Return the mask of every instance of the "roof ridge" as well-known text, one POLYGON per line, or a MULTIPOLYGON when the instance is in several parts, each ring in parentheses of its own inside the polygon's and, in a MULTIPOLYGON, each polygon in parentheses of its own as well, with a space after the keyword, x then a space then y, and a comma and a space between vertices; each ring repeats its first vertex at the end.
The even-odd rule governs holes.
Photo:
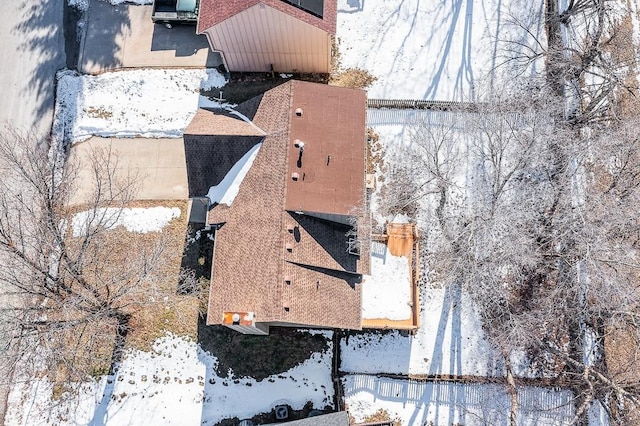
MULTIPOLYGON (((279 299, 281 307, 285 306, 284 276, 285 254, 286 247, 284 235, 286 231, 285 216, 286 212, 285 207, 288 187, 287 180, 287 173, 289 165, 288 145, 285 149, 286 154, 285 159, 284 173, 281 177, 283 181, 283 197, 281 201, 282 208, 282 212, 279 216, 280 223, 279 244, 281 256, 278 268, 277 285, 279 299)), ((295 80, 289 80, 284 84, 288 84, 289 93, 288 118, 286 129, 286 140, 287 146, 290 142, 291 124, 294 92, 295 80)), ((287 321, 283 316, 284 309, 279 311, 278 316, 283 320, 287 321)))
POLYGON ((229 113, 238 117, 242 120, 246 122, 258 130, 264 135, 266 135, 266 132, 259 127, 251 120, 243 114, 231 108, 226 109, 229 113))
POLYGON ((259 4, 262 4, 293 17, 299 20, 322 30, 330 34, 335 35, 336 31, 337 13, 337 0, 324 0, 323 7, 323 17, 320 18, 285 1, 279 0, 201 0, 198 20, 196 30, 197 34, 201 34, 205 32, 210 28, 223 22, 259 4))

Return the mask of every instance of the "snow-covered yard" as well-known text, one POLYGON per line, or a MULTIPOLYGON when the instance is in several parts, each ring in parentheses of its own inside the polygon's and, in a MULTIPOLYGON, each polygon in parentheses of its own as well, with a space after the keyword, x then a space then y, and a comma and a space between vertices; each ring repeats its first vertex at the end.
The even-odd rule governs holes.
MULTIPOLYGON (((101 377, 95 382, 74 386, 75 395, 58 400, 52 399, 53 385, 46 379, 28 380, 17 385, 10 394, 7 424, 49 425, 112 424, 212 425, 224 419, 236 417, 242 419, 270 411, 278 404, 287 404, 294 409, 300 409, 309 401, 318 409, 333 406, 333 387, 331 375, 332 348, 330 340, 327 351, 314 354, 301 364, 279 374, 258 382, 251 378, 235 377, 232 371, 221 375, 217 373, 217 358, 199 348, 197 343, 178 336, 168 335, 157 340, 150 352, 130 351, 114 377, 101 377)), ((330 331, 325 334, 330 339, 330 331)))
POLYGON ((504 374, 504 364, 502 359, 485 338, 480 319, 469 297, 454 286, 447 289, 429 288, 422 295, 420 326, 416 335, 412 336, 396 331, 363 333, 346 337, 341 343, 341 371, 352 373, 380 373, 434 375, 459 375, 492 376, 504 374))
MULTIPOLYGON (((480 317, 469 295, 457 286, 443 287, 437 283, 429 283, 426 288, 421 288, 420 327, 414 336, 395 331, 366 333, 349 336, 341 341, 341 371, 352 373, 380 373, 426 375, 450 375, 499 376, 504 374, 504 361, 499 352, 494 349, 485 336, 480 317)), ((456 125, 453 114, 427 111, 411 111, 369 110, 368 123, 380 136, 379 141, 386 151, 385 162, 392 168, 394 161, 401 161, 401 155, 411 143, 411 136, 416 122, 426 122, 433 126, 456 125)), ((380 224, 394 218, 383 217, 377 209, 372 214, 380 224)), ((417 219, 422 229, 430 229, 422 213, 417 219)), ((372 250, 372 273, 378 273, 375 250, 372 250)), ((518 364, 519 371, 526 370, 526 358, 522 358, 518 364)), ((363 298, 366 302, 366 281, 363 285, 363 298)), ((394 278, 382 274, 387 281, 394 278)), ((464 177, 466 170, 462 169, 460 173, 464 177)), ((374 200, 380 196, 376 192, 374 200)))
POLYGON ((100 136, 133 137, 180 137, 200 106, 209 107, 222 106, 201 95, 199 91, 224 86, 225 78, 214 69, 141 69, 106 73, 95 76, 82 75, 69 71, 59 72, 54 127, 54 132, 72 142, 84 140, 93 135, 100 136))
POLYGON ((172 208, 159 206, 158 207, 142 208, 102 208, 94 210, 80 212, 74 215, 72 222, 73 234, 77 237, 87 232, 87 228, 96 223, 104 225, 108 229, 112 229, 122 225, 129 232, 142 233, 153 232, 157 232, 161 230, 174 218, 180 217, 181 211, 176 207, 172 208))
MULTIPOLYGON (((502 64, 505 48, 524 51, 534 40, 525 30, 538 37, 543 37, 539 17, 542 13, 543 4, 517 0, 510 0, 431 2, 392 0, 383 1, 339 0, 337 30, 343 67, 361 67, 378 78, 369 90, 369 98, 394 99, 418 99, 456 101, 474 100, 478 92, 497 84, 507 83, 514 63, 502 64), (510 37, 519 44, 505 42, 510 37), (524 28, 515 25, 517 20, 524 28)), ((534 70, 538 63, 534 63, 530 70, 534 70)))
MULTIPOLYGON (((350 413, 358 422, 382 409, 386 411, 391 419, 401 419, 403 425, 426 424, 455 424, 471 426, 476 425, 509 425, 510 397, 504 386, 487 384, 465 384, 445 382, 422 382, 406 380, 398 380, 367 375, 349 375, 343 379, 346 403, 350 413)), ((571 392, 531 387, 519 387, 518 392, 519 409, 518 414, 518 425, 536 426, 569 424, 574 414, 571 392)))
MULTIPOLYGON (((522 27, 534 36, 543 38, 539 20, 542 5, 520 0, 459 1, 447 2, 338 0, 338 35, 343 67, 362 67, 378 78, 368 92, 369 98, 473 101, 491 88, 507 83, 515 63, 502 64, 504 49, 515 45, 505 42, 514 35, 522 49, 532 42, 522 27)), ((65 424, 88 423, 131 424, 212 424, 229 417, 247 418, 284 403, 300 409, 308 400, 316 407, 332 406, 331 347, 288 371, 261 381, 216 373, 217 360, 193 342, 175 335, 157 340, 152 352, 130 351, 113 382, 103 377, 94 383, 78 386, 78 398, 71 404, 58 404, 51 399, 53 385, 44 379, 22 383, 10 394, 9 424, 65 424)), ((456 285, 444 288, 432 282, 421 291, 420 328, 414 336, 396 331, 359 333, 342 339, 340 371, 348 373, 344 378, 345 397, 351 414, 359 421, 383 408, 406 424, 507 424, 511 398, 503 385, 431 383, 373 377, 378 373, 422 375, 504 376, 506 366, 500 353, 487 341, 479 315, 469 295, 456 285)), ((199 95, 200 90, 224 86, 224 78, 214 70, 135 70, 84 77, 68 71, 59 74, 55 129, 74 143, 92 135, 126 137, 180 137, 199 106, 217 105, 199 95)), ((363 283, 363 317, 402 320, 411 316, 409 274, 406 258, 392 256, 374 245, 370 277, 363 283)), ((410 142, 411 125, 417 121, 429 124, 459 126, 457 115, 445 112, 370 110, 368 122, 379 134, 390 160, 410 142)), ((570 392, 522 386, 519 390, 519 425, 564 424, 574 415, 570 392)), ((259 146, 217 187, 210 188, 210 199, 223 203, 231 203, 247 168, 259 146)), ((511 358, 517 375, 532 376, 525 355, 511 358)), ((117 224, 136 229, 127 222, 128 214, 117 224)), ((463 186, 471 167, 459 175, 463 186)), ((533 72, 542 64, 533 62, 529 71, 533 72)), ((374 211, 374 216, 382 223, 386 220, 374 211)), ((82 8, 84 0, 72 0, 82 8)))

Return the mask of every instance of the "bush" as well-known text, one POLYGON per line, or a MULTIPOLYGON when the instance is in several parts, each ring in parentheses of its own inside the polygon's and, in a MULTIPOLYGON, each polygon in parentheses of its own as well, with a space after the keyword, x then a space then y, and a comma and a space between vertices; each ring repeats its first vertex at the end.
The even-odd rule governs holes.
POLYGON ((342 87, 362 89, 368 88, 371 84, 377 80, 377 77, 371 75, 368 71, 358 68, 346 68, 348 69, 341 70, 332 75, 330 79, 329 84, 342 87))

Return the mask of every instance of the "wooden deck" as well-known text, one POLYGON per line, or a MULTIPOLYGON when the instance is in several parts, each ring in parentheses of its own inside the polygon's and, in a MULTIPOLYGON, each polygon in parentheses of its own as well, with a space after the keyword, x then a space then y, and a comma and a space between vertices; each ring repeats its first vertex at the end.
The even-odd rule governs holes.
POLYGON ((390 320, 386 318, 366 319, 362 319, 362 328, 383 329, 417 330, 419 327, 419 311, 420 304, 418 282, 419 272, 419 248, 418 233, 415 224, 397 223, 389 223, 387 227, 385 234, 372 234, 372 240, 385 243, 390 253, 395 256, 403 256, 408 258, 410 267, 412 307, 412 313, 411 318, 404 320, 390 320))

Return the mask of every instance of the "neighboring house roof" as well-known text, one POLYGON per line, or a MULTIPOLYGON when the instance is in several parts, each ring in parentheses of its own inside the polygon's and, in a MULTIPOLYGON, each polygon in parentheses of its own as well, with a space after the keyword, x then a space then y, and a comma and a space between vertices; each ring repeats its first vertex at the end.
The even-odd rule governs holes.
POLYGON ((261 3, 288 14, 298 19, 321 29, 331 34, 335 34, 336 30, 337 8, 337 0, 324 0, 323 15, 322 19, 312 15, 282 0, 200 0, 199 15, 197 29, 197 33, 201 33, 210 28, 253 6, 261 3))
POLYGON ((362 215, 365 195, 365 113, 366 95, 364 91, 291 80, 236 108, 267 134, 264 141, 231 206, 217 205, 210 211, 209 224, 225 222, 216 233, 208 318, 208 324, 221 324, 224 312, 255 312, 258 322, 281 323, 356 329, 361 328, 361 274, 368 272, 368 252, 355 256, 348 253, 347 225, 293 212, 288 207, 292 201, 300 198, 296 186, 307 185, 323 200, 304 201, 303 206, 317 206, 319 212, 362 215), (300 127, 308 129, 300 174, 315 175, 317 179, 292 181, 290 164, 298 161, 298 148, 292 148, 300 127), (313 126, 300 126, 300 121, 319 121, 312 133, 313 126), (324 190, 329 189, 347 196, 328 196, 324 190), (326 164, 327 152, 331 152, 332 161, 326 164), (295 114, 298 108, 303 110, 301 118, 295 114))

